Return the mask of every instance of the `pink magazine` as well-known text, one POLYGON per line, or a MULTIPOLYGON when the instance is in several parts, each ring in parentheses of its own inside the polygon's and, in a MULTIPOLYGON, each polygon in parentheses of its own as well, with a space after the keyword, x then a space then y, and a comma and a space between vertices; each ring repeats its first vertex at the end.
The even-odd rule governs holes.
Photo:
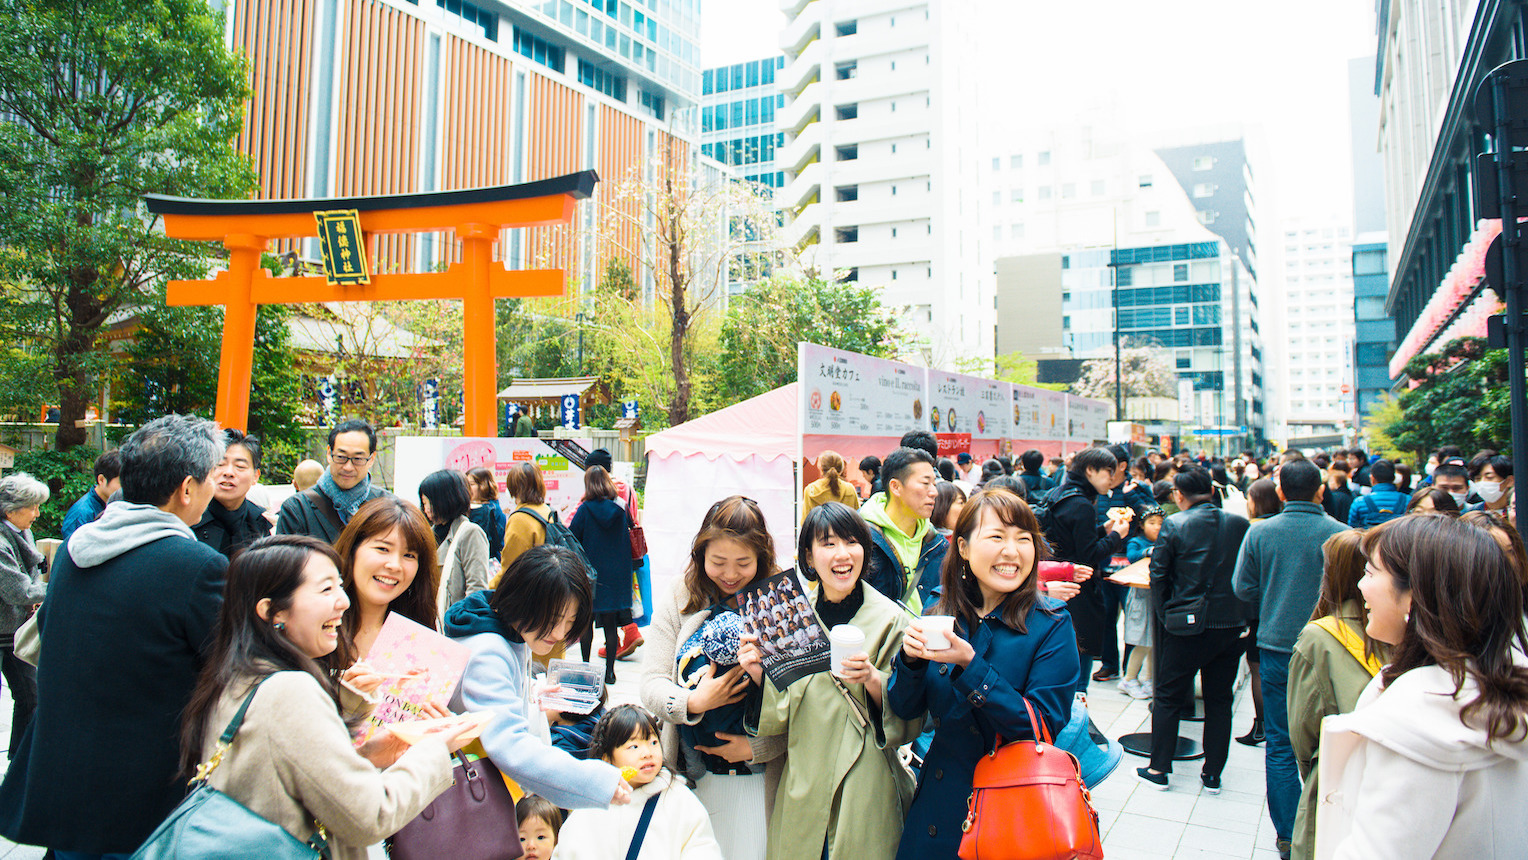
POLYGON ((358 747, 372 737, 383 724, 427 719, 422 709, 426 703, 433 702, 443 708, 447 706, 463 674, 470 655, 469 648, 396 612, 390 611, 371 649, 364 658, 378 673, 392 675, 371 695, 376 704, 368 719, 357 731, 356 743, 358 747))

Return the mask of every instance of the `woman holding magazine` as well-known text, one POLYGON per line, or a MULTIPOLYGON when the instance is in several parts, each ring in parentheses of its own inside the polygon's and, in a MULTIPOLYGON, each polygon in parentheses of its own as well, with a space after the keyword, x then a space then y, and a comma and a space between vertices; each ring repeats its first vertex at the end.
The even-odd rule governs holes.
POLYGON ((871 535, 857 511, 834 501, 814 507, 804 520, 798 545, 798 571, 819 585, 813 602, 824 629, 850 624, 865 635, 864 648, 827 672, 806 677, 780 690, 764 679, 761 650, 746 639, 739 654, 741 665, 765 691, 758 732, 759 736, 785 736, 788 755, 771 814, 768 858, 822 857, 890 860, 895 855, 905 814, 912 799, 913 780, 898 758, 897 748, 918 736, 922 718, 902 719, 884 706, 883 699, 909 618, 899 606, 863 582, 871 535))

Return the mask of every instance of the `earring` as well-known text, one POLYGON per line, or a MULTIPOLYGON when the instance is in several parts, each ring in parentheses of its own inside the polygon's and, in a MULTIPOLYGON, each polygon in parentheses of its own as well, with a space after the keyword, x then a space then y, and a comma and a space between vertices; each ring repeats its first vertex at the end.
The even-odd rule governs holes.
POLYGON ((274 628, 278 631, 284 631, 285 627, 284 622, 275 623, 274 628))

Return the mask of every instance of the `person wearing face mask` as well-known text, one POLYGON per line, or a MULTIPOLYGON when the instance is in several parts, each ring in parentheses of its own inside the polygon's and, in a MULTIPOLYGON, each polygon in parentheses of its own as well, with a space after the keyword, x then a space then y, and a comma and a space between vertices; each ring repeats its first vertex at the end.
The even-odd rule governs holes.
POLYGON ((1462 458, 1450 458, 1438 466, 1433 475, 1432 485, 1449 494, 1458 508, 1462 510, 1467 506, 1469 483, 1469 473, 1462 458))
POLYGON ((789 746, 770 821, 769 858, 833 857, 889 860, 894 856, 913 786, 911 776, 898 757, 897 748, 917 737, 922 717, 905 720, 884 706, 884 694, 909 619, 899 606, 863 583, 870 536, 862 517, 846 506, 833 501, 814 508, 803 523, 798 544, 797 567, 808 579, 819 583, 813 603, 826 629, 849 624, 865 635, 863 648, 827 673, 812 674, 780 690, 763 677, 761 652, 747 639, 739 652, 739 663, 765 691, 758 730, 760 737, 783 736, 789 746))
POLYGON ((904 447, 889 454, 882 464, 881 477, 887 491, 866 501, 860 512, 871 529, 871 549, 870 584, 887 597, 904 602, 917 613, 938 583, 939 572, 949 546, 930 521, 938 496, 938 476, 933 457, 921 449, 904 447))
POLYGON ((256 540, 271 534, 272 524, 265 515, 265 509, 247 498, 251 488, 259 481, 261 465, 261 443, 258 437, 235 429, 224 429, 225 455, 214 474, 215 488, 213 501, 193 529, 198 540, 230 558, 256 540))
POLYGON ((1512 507, 1514 481, 1512 459, 1495 453, 1478 459, 1476 467, 1471 474, 1470 490, 1482 501, 1464 506, 1463 511, 1485 511, 1491 513, 1508 513, 1512 507))
POLYGON ((328 856, 336 860, 365 860, 368 847, 401 829, 452 783, 452 753, 464 744, 460 737, 473 723, 462 719, 431 731, 410 747, 384 731, 356 750, 340 706, 339 688, 323 663, 341 641, 341 619, 351 604, 341 585, 337 553, 327 544, 309 537, 281 536, 252 543, 232 564, 210 658, 185 711, 181 753, 182 776, 190 777, 201 762, 223 756, 208 780, 211 786, 304 842, 321 826, 327 831, 328 856), (231 747, 219 754, 219 736, 242 706, 247 706, 231 747))
POLYGON ((574 643, 592 618, 592 587, 587 569, 577 555, 563 547, 543 544, 524 551, 507 567, 494 590, 475 592, 448 609, 443 632, 471 648, 471 656, 450 706, 456 712, 491 711, 494 715, 480 738, 490 762, 527 792, 537 794, 564 809, 602 808, 629 803, 632 791, 616 767, 598 760, 580 760, 550 743, 550 728, 536 698, 530 672, 531 657, 574 643))

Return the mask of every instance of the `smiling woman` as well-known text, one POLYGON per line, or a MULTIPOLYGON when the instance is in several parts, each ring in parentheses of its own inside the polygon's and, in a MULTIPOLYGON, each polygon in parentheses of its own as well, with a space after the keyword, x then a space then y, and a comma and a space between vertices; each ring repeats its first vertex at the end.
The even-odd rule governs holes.
POLYGON ((335 671, 345 671, 368 652, 389 612, 397 611, 413 621, 432 629, 437 629, 437 584, 435 540, 422 512, 412 504, 389 495, 363 504, 341 534, 334 547, 340 556, 345 591, 351 601, 353 610, 346 614, 339 643, 330 661, 335 671))

